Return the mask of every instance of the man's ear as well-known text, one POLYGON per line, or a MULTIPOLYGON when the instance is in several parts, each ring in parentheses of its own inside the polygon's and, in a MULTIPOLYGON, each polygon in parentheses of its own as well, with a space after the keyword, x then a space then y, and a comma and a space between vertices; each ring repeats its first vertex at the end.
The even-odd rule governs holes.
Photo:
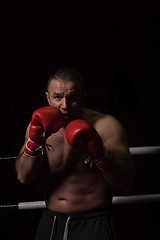
POLYGON ((45 92, 46 97, 49 105, 51 105, 50 101, 49 94, 48 92, 45 92))

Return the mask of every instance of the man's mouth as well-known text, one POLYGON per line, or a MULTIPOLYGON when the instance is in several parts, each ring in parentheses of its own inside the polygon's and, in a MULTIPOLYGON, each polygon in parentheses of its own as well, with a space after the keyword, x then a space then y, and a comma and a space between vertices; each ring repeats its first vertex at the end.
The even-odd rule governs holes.
POLYGON ((67 113, 63 113, 63 115, 64 119, 68 119, 69 118, 69 114, 67 113))

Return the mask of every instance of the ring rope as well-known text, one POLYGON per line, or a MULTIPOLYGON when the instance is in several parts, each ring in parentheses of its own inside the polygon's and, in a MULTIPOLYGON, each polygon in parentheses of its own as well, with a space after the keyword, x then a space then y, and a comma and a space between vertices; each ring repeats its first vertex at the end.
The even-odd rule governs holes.
MULTIPOLYGON (((142 195, 124 196, 117 196, 113 197, 112 203, 113 205, 118 204, 132 204, 150 202, 156 202, 160 201, 160 194, 145 194, 147 195, 142 195)), ((17 208, 20 210, 38 209, 42 209, 46 207, 45 202, 43 201, 35 201, 33 202, 21 202, 17 204, 5 205, 0 205, 0 209, 17 208)), ((129 148, 132 155, 136 155, 155 154, 160 154, 160 146, 147 146, 143 147, 131 147, 129 148)), ((14 156, 12 157, 0 157, 0 161, 1 160, 6 162, 6 160, 14 160, 18 157, 14 156)))
MULTIPOLYGON (((160 154, 160 146, 145 146, 143 147, 130 147, 129 149, 131 153, 131 155, 143 155, 156 154, 160 154)), ((5 161, 6 163, 6 160, 14 160, 18 157, 16 156, 12 156, 10 157, 0 157, 0 161, 5 161)))
MULTIPOLYGON (((140 195, 122 196, 117 196, 113 197, 112 204, 113 205, 123 205, 132 204, 145 203, 149 203, 160 202, 160 194, 146 194, 144 195, 140 195)), ((15 208, 19 210, 29 210, 44 209, 46 206, 45 201, 34 201, 32 202, 21 202, 17 204, 7 205, 0 205, 0 209, 6 209, 11 208, 11 209, 15 208)))
POLYGON ((160 154, 160 146, 145 146, 143 147, 130 147, 129 150, 130 148, 131 155, 143 155, 156 154, 160 154))
POLYGON ((159 202, 160 200, 160 194, 146 194, 142 195, 138 195, 124 196, 117 196, 113 197, 112 204, 114 205, 118 204, 116 205, 123 204, 131 204, 144 203, 148 203, 159 202))

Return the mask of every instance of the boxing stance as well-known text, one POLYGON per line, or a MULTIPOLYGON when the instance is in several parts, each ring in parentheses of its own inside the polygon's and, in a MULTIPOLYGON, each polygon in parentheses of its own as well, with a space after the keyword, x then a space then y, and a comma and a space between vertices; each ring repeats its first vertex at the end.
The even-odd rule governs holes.
POLYGON ((25 142, 20 151, 16 164, 17 178, 23 183, 29 183, 40 177, 43 182, 46 207, 42 215, 36 236, 36 240, 63 240, 67 239, 86 240, 90 239, 95 240, 111 240, 115 239, 114 228, 112 222, 110 208, 114 191, 115 188, 120 191, 127 192, 133 187, 135 179, 135 168, 129 151, 126 134, 124 129, 119 122, 112 116, 84 108, 86 93, 84 89, 81 75, 74 71, 69 69, 60 69, 50 77, 46 94, 49 106, 36 110, 33 114, 31 122, 27 127, 25 142))

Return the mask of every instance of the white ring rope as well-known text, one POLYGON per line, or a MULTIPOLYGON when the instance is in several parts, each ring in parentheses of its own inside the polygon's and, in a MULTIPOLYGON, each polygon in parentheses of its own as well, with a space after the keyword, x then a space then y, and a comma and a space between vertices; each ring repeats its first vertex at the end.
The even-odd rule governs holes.
MULTIPOLYGON (((160 194, 145 194, 147 195, 142 195, 124 196, 117 196, 113 197, 112 203, 113 205, 124 204, 128 204, 145 203, 159 202, 160 200, 160 194)), ((21 210, 42 209, 46 207, 45 202, 43 201, 36 201, 32 202, 21 202, 17 204, 7 205, 0 205, 0 209, 11 208, 17 208, 20 210, 21 210)), ((129 148, 131 153, 131 155, 139 155, 156 154, 160 154, 160 146, 146 146, 144 147, 131 147, 129 148)), ((8 162, 5 160, 14 160, 16 159, 16 155, 15 157, 0 157, 0 160, 4 160, 4 162, 8 162)))
POLYGON ((30 209, 28 210, 35 209, 42 209, 46 207, 45 201, 36 201, 32 202, 22 202, 18 204, 18 209, 21 210, 27 210, 30 209))
MULTIPOLYGON (((117 196, 113 197, 112 204, 113 205, 131 204, 144 203, 148 203, 159 202, 160 200, 160 194, 147 194, 145 195, 141 195, 123 196, 117 196)), ((37 209, 42 209, 46 207, 45 202, 43 201, 40 201, 36 202, 22 202, 18 204, 19 211, 20 210, 37 209)))
POLYGON ((148 203, 159 202, 160 200, 160 194, 143 194, 145 195, 140 195, 124 196, 117 196, 113 197, 112 204, 114 205, 118 204, 116 205, 123 204, 131 204, 144 203, 148 203))
MULTIPOLYGON (((129 149, 131 153, 131 155, 143 155, 156 154, 160 154, 160 146, 145 146, 143 147, 130 147, 129 149)), ((0 160, 7 162, 6 160, 14 160, 18 157, 14 156, 12 157, 0 157, 0 160)))
POLYGON ((143 147, 131 147, 129 148, 131 153, 131 155, 141 155, 156 154, 160 154, 160 146, 145 146, 143 147))
MULTIPOLYGON (((112 204, 113 205, 131 204, 144 203, 148 203, 159 202, 160 200, 160 194, 147 194, 145 195, 141 195, 123 196, 117 196, 113 197, 112 204)), ((36 202, 22 202, 18 204, 18 206, 19 210, 36 209, 42 209, 46 207, 45 202, 43 201, 40 201, 36 202)))
MULTIPOLYGON (((160 194, 146 194, 144 195, 140 195, 122 196, 117 196, 113 197, 112 204, 113 205, 121 205, 134 204, 145 203, 149 203, 160 202, 160 194)), ((0 205, 0 209, 11 208, 15 208, 19 210, 31 210, 44 209, 46 206, 45 201, 34 201, 32 202, 21 202, 17 204, 7 205, 0 205)))

